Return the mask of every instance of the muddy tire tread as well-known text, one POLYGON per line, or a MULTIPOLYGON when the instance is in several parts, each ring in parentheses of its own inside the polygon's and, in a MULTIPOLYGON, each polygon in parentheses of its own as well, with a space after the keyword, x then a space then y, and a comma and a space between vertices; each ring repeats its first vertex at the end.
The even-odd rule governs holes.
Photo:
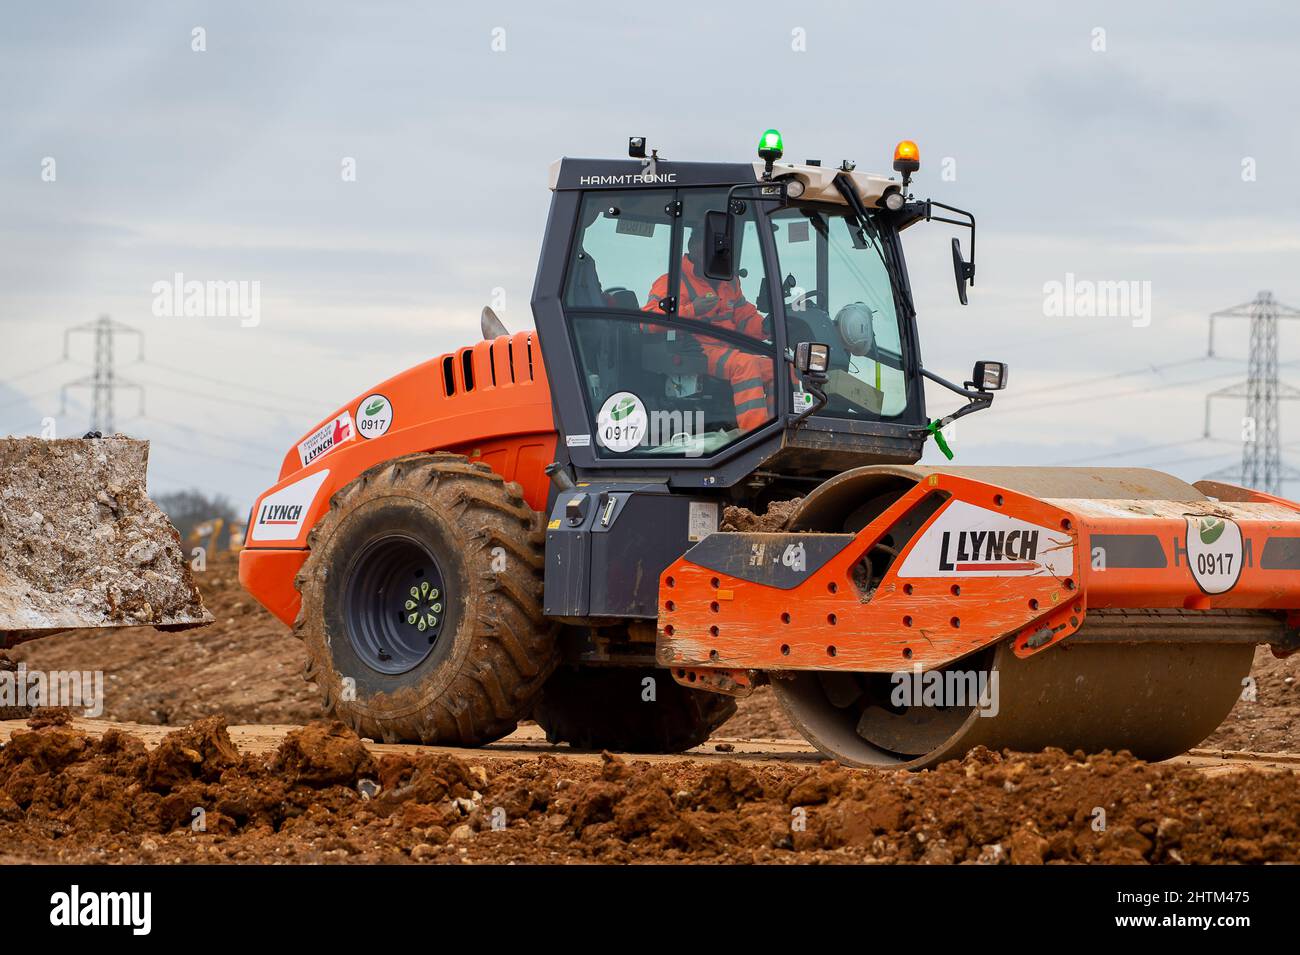
POLYGON ((487 465, 472 463, 463 456, 439 452, 401 456, 368 469, 332 496, 329 510, 307 536, 311 553, 294 581, 303 599, 293 629, 308 651, 304 676, 317 681, 326 715, 344 720, 361 735, 376 739, 479 746, 513 732, 556 665, 555 628, 543 615, 541 573, 544 566, 542 518, 524 502, 517 482, 506 482, 487 465), (345 508, 366 490, 379 485, 456 513, 469 583, 479 591, 472 631, 465 636, 472 646, 440 696, 412 712, 378 718, 342 701, 320 610, 323 581, 321 547, 338 528, 345 508), (492 550, 499 546, 507 564, 503 572, 491 571, 492 550))

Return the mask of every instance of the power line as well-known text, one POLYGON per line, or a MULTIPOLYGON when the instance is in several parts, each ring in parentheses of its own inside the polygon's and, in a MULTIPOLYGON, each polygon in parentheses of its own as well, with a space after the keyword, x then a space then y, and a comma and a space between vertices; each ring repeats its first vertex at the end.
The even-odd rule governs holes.
POLYGON ((1100 381, 1105 381, 1149 373, 1158 373, 1167 369, 1211 360, 1209 356, 1199 356, 1158 364, 1154 364, 1131 370, 1096 377, 1080 378, 1070 382, 1061 383, 1023 390, 1018 389, 1007 396, 1015 398, 1050 391, 1057 391, 1094 384, 1100 381))
POLYGON ((168 419, 149 414, 138 416, 146 422, 158 424, 194 435, 201 438, 222 442, 241 448, 251 448, 282 457, 286 452, 284 448, 278 449, 264 444, 228 437, 168 419))
POLYGON ((221 378, 171 366, 150 360, 144 363, 151 367, 226 387, 248 394, 258 394, 283 401, 287 401, 305 405, 311 405, 315 411, 329 403, 324 402, 317 403, 312 399, 299 394, 289 394, 261 388, 250 388, 245 384, 241 384, 221 378))
POLYGON ((146 384, 176 393, 216 403, 239 406, 263 411, 278 410, 288 413, 307 415, 312 414, 319 414, 319 410, 312 412, 300 411, 296 409, 268 409, 264 402, 256 402, 226 395, 214 395, 161 382, 147 378, 139 378, 146 384))
MULTIPOLYGON (((1175 388, 1192 386, 1198 383, 1193 381, 1174 381, 1146 387, 1101 393, 1082 397, 1077 396, 1049 402, 1039 402, 1032 405, 1003 408, 999 414, 1004 417, 1013 414, 1029 411, 1035 411, 1067 404, 1076 406, 1082 401, 1096 401, 1147 394, 1151 392, 1175 388)), ((1202 381, 1212 381, 1233 376, 1235 371, 1202 379, 1202 381)))
POLYGON ((197 455, 215 460, 233 464, 264 472, 269 470, 264 463, 253 463, 241 458, 204 451, 195 448, 178 445, 164 439, 149 437, 150 443, 178 451, 183 452, 188 455, 197 455))
POLYGON ((1190 456, 1169 460, 1151 462, 1149 467, 1168 467, 1180 464, 1215 459, 1220 459, 1233 453, 1226 450, 1213 454, 1190 456))
POLYGON ((1089 463, 1112 458, 1132 456, 1145 453, 1200 443, 1209 440, 1219 440, 1200 437, 1179 441, 1154 444, 1066 460, 1053 462, 1049 466, 1066 466, 1089 463))
POLYGON ((51 370, 65 363, 76 363, 65 357, 55 361, 47 363, 14 375, 5 376, 4 383, 10 384, 32 376, 38 374, 51 370))

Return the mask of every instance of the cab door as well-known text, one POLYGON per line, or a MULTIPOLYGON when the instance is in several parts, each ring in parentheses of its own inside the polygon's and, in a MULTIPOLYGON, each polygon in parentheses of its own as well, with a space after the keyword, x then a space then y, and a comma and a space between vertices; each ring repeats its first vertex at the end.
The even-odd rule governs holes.
POLYGON ((577 362, 589 433, 570 437, 604 462, 711 458, 777 421, 778 412, 776 323, 771 313, 757 209, 752 202, 743 202, 737 224, 739 275, 729 283, 708 278, 703 272, 702 237, 705 212, 725 207, 726 188, 692 188, 587 192, 580 200, 576 233, 569 254, 562 303, 577 362))

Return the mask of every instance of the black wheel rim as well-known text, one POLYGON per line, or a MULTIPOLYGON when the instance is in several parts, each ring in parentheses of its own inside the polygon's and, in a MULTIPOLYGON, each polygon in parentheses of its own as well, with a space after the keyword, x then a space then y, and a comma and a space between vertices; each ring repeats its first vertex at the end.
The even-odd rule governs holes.
POLYGON ((352 647, 361 661, 377 672, 393 675, 407 672, 422 663, 433 650, 445 625, 448 597, 441 568, 428 547, 416 538, 393 533, 376 539, 366 545, 351 564, 344 587, 344 620, 352 647))

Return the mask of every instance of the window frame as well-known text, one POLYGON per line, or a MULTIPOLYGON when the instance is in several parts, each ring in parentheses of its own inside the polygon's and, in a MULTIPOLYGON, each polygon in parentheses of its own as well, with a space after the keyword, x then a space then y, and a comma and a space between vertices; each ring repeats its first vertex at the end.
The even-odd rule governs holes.
MULTIPOLYGON (((635 193, 660 193, 670 196, 670 203, 678 203, 680 190, 676 188, 652 187, 622 190, 595 190, 579 193, 572 238, 565 255, 564 267, 560 288, 560 305, 566 315, 573 311, 592 312, 600 314, 646 314, 639 309, 635 311, 616 307, 594 308, 587 306, 570 306, 567 301, 576 260, 576 252, 583 242, 582 214, 584 205, 590 198, 599 197, 611 203, 619 196, 635 193)), ((669 288, 675 291, 678 271, 680 215, 670 215, 669 221, 665 223, 670 229, 668 259, 669 288)))
MULTIPOLYGON (((779 357, 773 353, 774 346, 738 333, 717 334, 705 327, 707 323, 688 320, 666 321, 651 312, 606 309, 565 309, 565 323, 575 362, 581 375, 585 373, 575 325, 592 320, 608 319, 628 324, 648 323, 730 343, 740 351, 765 357, 772 362, 775 377, 777 368, 783 367, 779 357)), ((591 429, 591 449, 593 457, 601 463, 624 461, 655 462, 715 461, 728 455, 736 448, 748 445, 755 435, 766 434, 775 423, 784 426, 785 414, 778 397, 772 418, 760 427, 741 435, 712 454, 693 457, 665 454, 642 453, 638 451, 614 452, 602 447, 595 439, 596 417, 600 406, 593 404, 585 382, 579 382, 579 395, 586 409, 586 420, 591 429)))
MULTIPOLYGON (((577 251, 584 237, 581 221, 583 204, 592 194, 612 198, 630 192, 650 191, 633 187, 628 190, 593 190, 579 194, 571 238, 565 253, 559 303, 571 356, 580 375, 584 373, 572 318, 599 318, 629 322, 646 322, 728 342, 772 359, 775 381, 781 381, 789 362, 786 356, 783 303, 772 303, 773 339, 771 343, 699 320, 679 317, 675 309, 680 291, 682 247, 685 223, 680 208, 685 194, 722 189, 716 185, 652 190, 671 194, 676 210, 671 225, 668 277, 674 303, 673 312, 634 310, 616 307, 597 308, 569 306, 566 300, 577 251)), ((705 469, 746 451, 785 428, 792 401, 788 388, 776 387, 774 418, 710 455, 692 457, 645 454, 632 451, 615 454, 597 446, 595 438, 597 408, 592 408, 587 388, 578 382, 578 390, 591 443, 587 448, 597 467, 634 468, 644 470, 648 467, 670 465, 675 468, 705 469)), ((753 209, 769 296, 774 297, 771 288, 775 248, 770 230, 762 227, 767 221, 766 203, 754 202, 753 209)))
MULTIPOLYGON (((682 247, 685 223, 679 211, 672 219, 667 273, 669 277, 668 288, 675 305, 672 312, 635 310, 611 306, 600 308, 570 305, 566 302, 576 258, 576 251, 582 243, 581 213, 583 204, 589 196, 596 195, 612 197, 625 194, 625 190, 601 190, 581 194, 578 203, 578 217, 565 258, 565 266, 561 281, 560 305, 565 316, 573 315, 584 314, 646 317, 651 315, 656 323, 731 341, 752 351, 775 352, 779 344, 774 326, 772 342, 767 342, 697 319, 680 317, 676 307, 680 300, 682 247)), ((775 246, 771 241, 765 241, 768 231, 761 226, 767 218, 767 210, 755 208, 755 239, 759 244, 769 296, 771 296, 772 264, 776 261, 775 246)), ((683 192, 719 191, 720 187, 705 186, 673 189, 638 190, 672 193, 674 203, 681 204, 683 192)), ((774 304, 771 316, 776 325, 774 304)), ((767 204, 755 202, 754 206, 767 204)))
MULTIPOLYGON (((642 190, 594 188, 557 192, 551 214, 564 211, 564 240, 544 251, 538 274, 546 276, 546 288, 554 290, 541 296, 534 292, 533 309, 539 325, 555 336, 562 325, 567 355, 556 355, 557 367, 571 368, 575 380, 550 384, 554 402, 571 395, 579 401, 580 428, 561 428, 567 439, 593 434, 596 410, 590 408, 585 388, 579 380, 578 352, 570 317, 574 315, 654 322, 688 331, 697 331, 699 323, 662 312, 610 308, 592 309, 569 307, 564 300, 574 261, 574 247, 582 241, 581 204, 590 195, 612 196, 642 190)), ((897 417, 848 418, 812 416, 803 427, 811 431, 879 438, 886 442, 915 440, 913 432, 928 421, 921 371, 922 359, 915 313, 910 304, 910 279, 902 248, 899 218, 876 210, 873 220, 880 234, 886 260, 898 278, 893 293, 905 352, 902 363, 908 389, 907 409, 897 417)), ((777 387, 775 419, 709 456, 665 458, 634 453, 602 458, 595 447, 568 443, 564 455, 581 470, 653 474, 681 474, 683 486, 709 486, 715 482, 715 475, 701 476, 700 471, 725 469, 786 432, 793 412, 791 389, 777 387)), ((773 286, 783 280, 773 233, 769 227, 772 203, 758 202, 755 210, 774 323, 774 358, 779 376, 792 364, 787 336, 785 302, 773 286)), ((680 263, 682 229, 674 222, 670 269, 672 281, 680 263)), ((719 188, 723 183, 714 182, 701 186, 681 185, 670 190, 676 202, 682 194, 697 189, 719 188)), ((556 407, 557 422, 570 422, 573 412, 556 407)), ((845 207, 836 203, 807 203, 842 213, 845 207)), ((734 343, 753 348, 756 340, 737 334, 734 343)), ((722 340, 736 334, 725 328, 707 332, 722 340)))
MULTIPOLYGON (((921 362, 915 326, 915 315, 900 292, 909 282, 899 244, 901 240, 893 221, 887 215, 879 214, 873 218, 884 258, 886 273, 893 276, 890 292, 894 307, 901 351, 896 365, 891 359, 881 362, 902 372, 906 386, 907 399, 903 408, 894 415, 853 416, 818 413, 816 419, 832 421, 868 422, 895 425, 924 418, 924 405, 918 383, 921 373, 921 362)), ((845 219, 858 217, 850 207, 838 203, 819 201, 796 201, 767 212, 770 222, 772 212, 808 208, 845 219)), ((817 280, 822 290, 828 285, 830 268, 829 241, 814 229, 813 233, 817 243, 817 280)), ((762 230, 770 239, 772 257, 779 275, 782 271, 779 247, 773 230, 762 230)), ((773 309, 774 315, 778 306, 785 324, 785 302, 782 294, 780 304, 773 309)), ((892 353, 881 351, 884 358, 893 359, 892 353)), ((871 249, 861 250, 866 254, 875 254, 871 249)))

